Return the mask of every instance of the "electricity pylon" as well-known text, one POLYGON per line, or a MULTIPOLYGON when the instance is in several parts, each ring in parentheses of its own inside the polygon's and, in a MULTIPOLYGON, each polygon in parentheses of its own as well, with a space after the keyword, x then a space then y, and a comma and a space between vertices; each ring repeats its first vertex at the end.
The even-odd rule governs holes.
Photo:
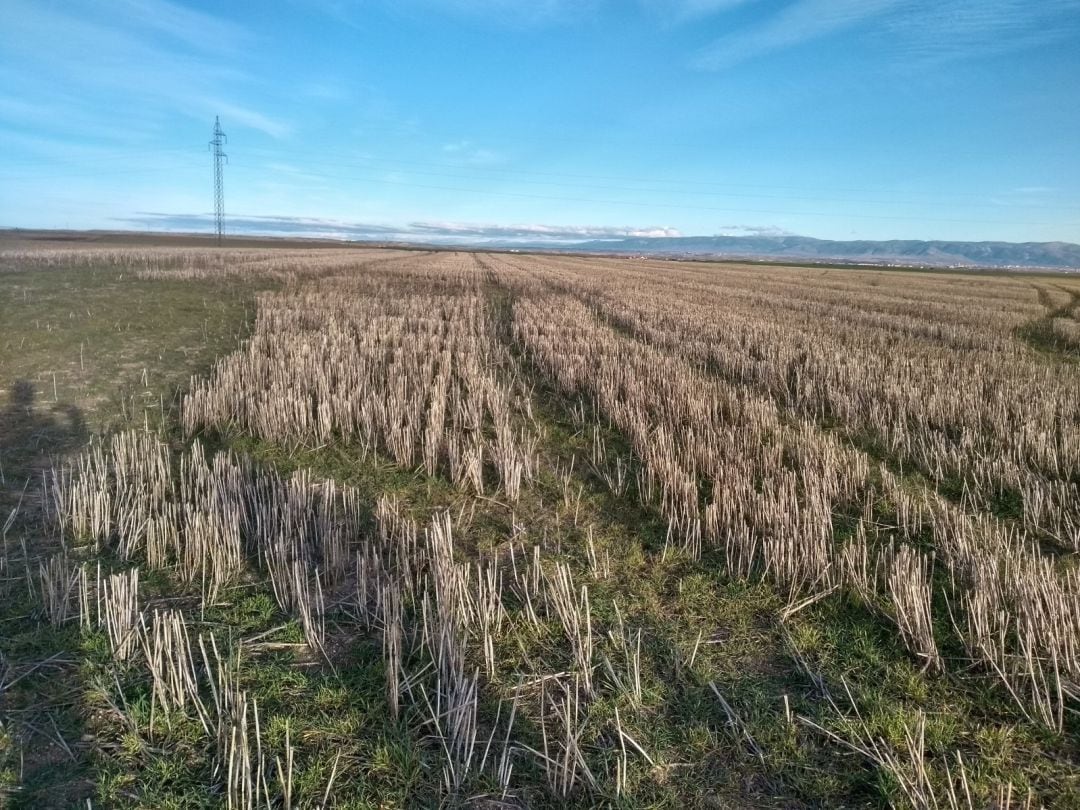
POLYGON ((213 138, 209 143, 209 147, 212 152, 214 160, 214 192, 215 214, 215 228, 218 245, 221 245, 224 237, 225 222, 223 183, 223 161, 228 162, 227 155, 222 151, 222 147, 227 141, 227 137, 221 128, 219 120, 216 115, 213 133, 213 138))

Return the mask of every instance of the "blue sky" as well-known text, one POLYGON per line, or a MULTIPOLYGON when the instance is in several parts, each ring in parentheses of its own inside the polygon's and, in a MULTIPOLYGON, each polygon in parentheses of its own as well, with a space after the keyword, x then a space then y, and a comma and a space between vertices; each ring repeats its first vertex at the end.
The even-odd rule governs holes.
POLYGON ((1080 241, 1080 0, 337 0, 211 3, 156 0, 2 0, 0 11, 0 227, 204 228, 212 203, 208 141, 215 113, 229 136, 225 202, 235 229, 435 238, 568 238, 650 234, 791 233, 835 239, 923 238, 1080 241))

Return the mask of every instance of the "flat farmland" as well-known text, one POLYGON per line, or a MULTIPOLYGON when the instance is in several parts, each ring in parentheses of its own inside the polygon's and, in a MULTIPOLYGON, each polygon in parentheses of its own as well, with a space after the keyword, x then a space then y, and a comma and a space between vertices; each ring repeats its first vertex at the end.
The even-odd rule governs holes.
POLYGON ((989 808, 1080 807, 1080 278, 1063 275, 954 273, 358 248, 103 244, 0 249, 0 800, 14 807, 812 807, 989 808))

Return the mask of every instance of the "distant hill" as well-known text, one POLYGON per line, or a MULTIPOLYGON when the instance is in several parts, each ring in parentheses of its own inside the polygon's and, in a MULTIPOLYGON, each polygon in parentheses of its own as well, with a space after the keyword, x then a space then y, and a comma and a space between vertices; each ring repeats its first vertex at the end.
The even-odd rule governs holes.
POLYGON ((797 236, 688 236, 682 237, 629 238, 613 240, 593 240, 562 246, 576 251, 634 253, 657 255, 691 255, 761 259, 766 258, 822 261, 835 260, 854 263, 909 264, 944 266, 1013 267, 1063 269, 1080 269, 1080 245, 1063 242, 1038 242, 1024 243, 900 240, 880 241, 836 241, 797 236))
MULTIPOLYGON (((971 267, 1062 270, 1080 270, 1080 245, 1066 242, 1029 242, 1025 243, 901 240, 878 241, 866 240, 848 241, 826 240, 794 235, 643 237, 599 239, 580 241, 467 237, 436 239, 426 232, 421 236, 403 229, 384 228, 385 233, 349 232, 309 233, 301 224, 264 234, 254 227, 229 235, 228 244, 235 247, 353 247, 359 244, 410 249, 465 249, 536 250, 581 253, 600 253, 681 257, 739 259, 940 267, 971 267)), ((213 235, 185 230, 143 231, 76 231, 0 228, 0 248, 50 243, 56 245, 85 242, 167 245, 211 245, 215 242, 213 235)))

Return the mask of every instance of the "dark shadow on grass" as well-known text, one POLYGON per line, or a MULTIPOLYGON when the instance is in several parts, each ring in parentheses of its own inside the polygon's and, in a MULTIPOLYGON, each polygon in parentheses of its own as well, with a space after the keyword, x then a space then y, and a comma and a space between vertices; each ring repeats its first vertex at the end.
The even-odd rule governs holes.
POLYGON ((43 528, 44 474, 53 459, 75 451, 87 441, 89 435, 81 409, 73 404, 38 405, 33 385, 25 379, 15 379, 0 412, 0 463, 4 472, 0 485, 0 522, 5 522, 4 567, 9 575, 0 587, 0 657, 6 660, 9 689, 0 688, 0 720, 13 745, 6 750, 0 744, 0 772, 9 768, 19 775, 16 789, 7 797, 0 782, 0 806, 21 807, 73 806, 82 802, 89 790, 85 752, 79 745, 84 732, 82 720, 69 697, 78 679, 74 669, 49 661, 70 661, 79 642, 73 625, 52 629, 38 614, 40 603, 30 596, 25 583, 37 582, 38 561, 56 550, 56 540, 43 528))
POLYGON ((15 468, 5 468, 5 479, 31 473, 34 460, 44 455, 61 455, 83 445, 89 436, 81 409, 73 404, 56 404, 46 409, 35 404, 35 392, 32 383, 24 379, 16 379, 11 385, 6 404, 0 412, 0 453, 3 459, 11 458, 15 468))

